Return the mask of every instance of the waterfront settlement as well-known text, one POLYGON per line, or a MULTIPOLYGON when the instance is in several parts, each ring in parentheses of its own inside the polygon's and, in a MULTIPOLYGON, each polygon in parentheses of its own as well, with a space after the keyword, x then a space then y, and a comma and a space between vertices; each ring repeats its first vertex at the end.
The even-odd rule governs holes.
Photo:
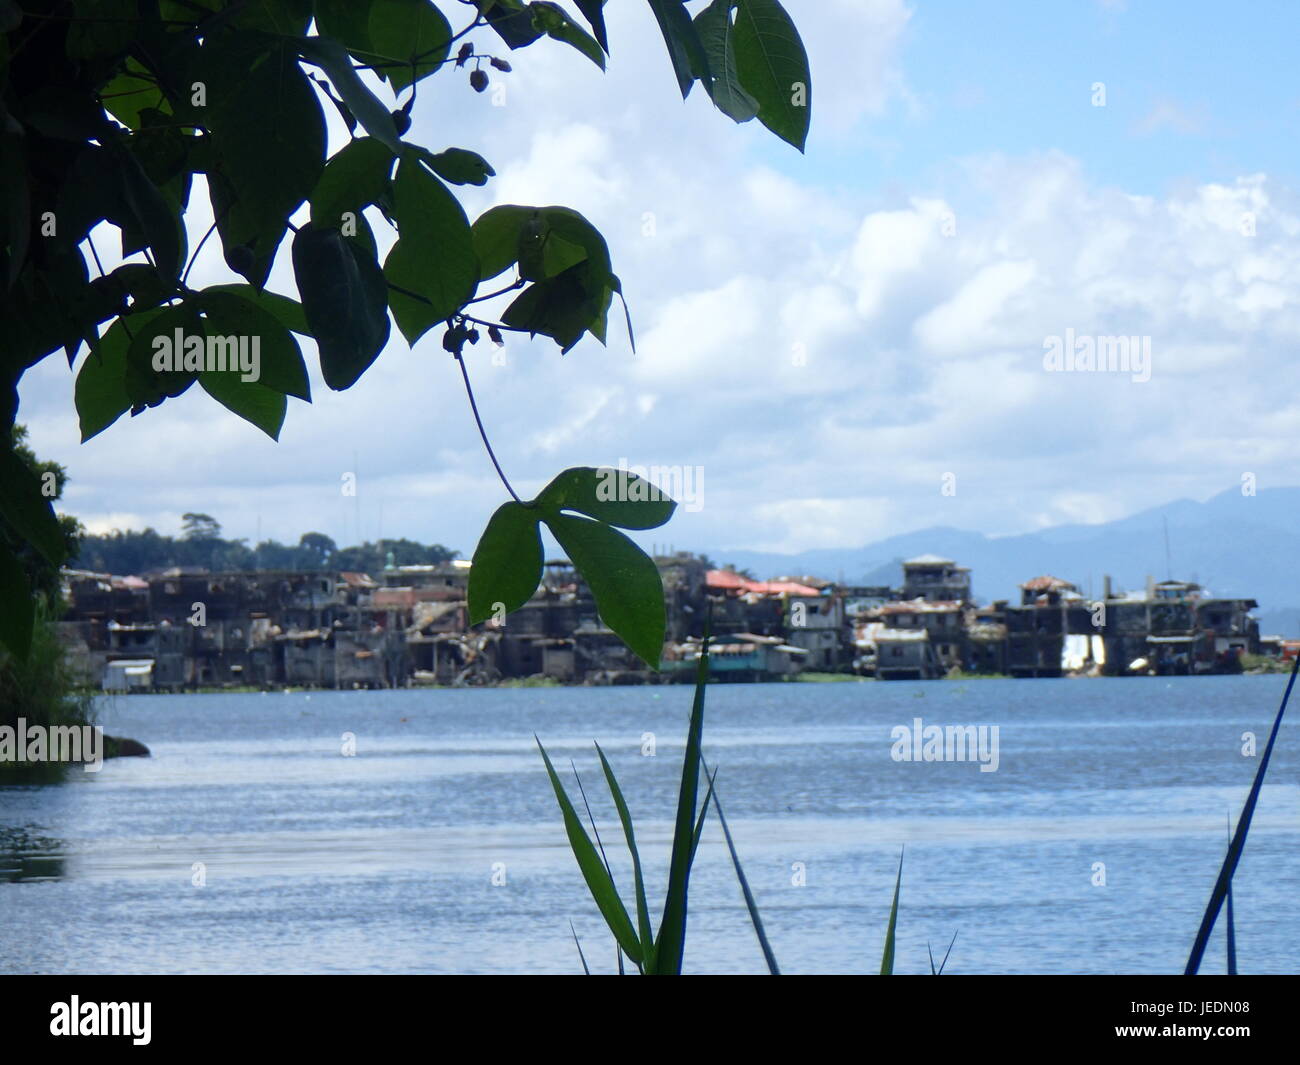
POLYGON ((86 684, 107 691, 314 687, 339 689, 482 685, 525 680, 591 685, 691 680, 707 616, 712 616, 712 672, 720 680, 774 680, 810 674, 853 674, 885 680, 979 674, 1016 676, 1196 674, 1240 672, 1245 655, 1294 655, 1300 645, 1260 634, 1252 598, 1217 598, 1193 582, 1166 580, 1123 592, 1106 577, 1102 598, 1090 601, 1073 583, 1046 574, 1028 578, 1013 599, 980 605, 972 598, 970 569, 931 554, 904 561, 899 587, 856 586, 805 575, 762 582, 683 551, 655 558, 664 584, 668 628, 660 671, 649 670, 601 621, 589 588, 566 560, 549 561, 534 598, 500 624, 468 625, 466 594, 470 562, 384 567, 381 572, 212 572, 179 568, 135 577, 66 570, 60 637, 86 684))

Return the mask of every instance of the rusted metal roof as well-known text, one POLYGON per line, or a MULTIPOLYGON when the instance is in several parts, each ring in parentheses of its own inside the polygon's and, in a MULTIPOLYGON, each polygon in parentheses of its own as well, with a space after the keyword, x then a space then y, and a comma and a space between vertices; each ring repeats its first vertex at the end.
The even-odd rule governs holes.
POLYGON ((1075 587, 1072 583, 1049 575, 1044 575, 1030 579, 1019 586, 1023 589, 1029 591, 1045 591, 1065 589, 1071 589, 1075 587))
POLYGON ((793 581, 755 581, 728 570, 710 570, 706 576, 706 587, 716 590, 733 591, 749 594, 804 596, 808 597, 820 597, 821 593, 819 589, 793 581))

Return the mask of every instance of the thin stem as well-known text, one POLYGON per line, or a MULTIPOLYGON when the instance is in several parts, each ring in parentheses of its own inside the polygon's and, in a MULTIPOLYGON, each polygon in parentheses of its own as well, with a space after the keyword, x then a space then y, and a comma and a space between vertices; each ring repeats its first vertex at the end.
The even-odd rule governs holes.
POLYGON ((491 445, 478 410, 466 366, 461 354, 457 352, 454 356, 461 370, 470 405, 483 443, 501 481, 515 502, 522 503, 522 501, 511 485, 503 471, 501 466, 496 457, 491 445))
POLYGON ((180 284, 183 288, 185 286, 190 272, 193 267, 207 240, 217 228, 217 223, 214 219, 214 221, 206 232, 193 252, 181 278, 180 284))
POLYGON ((99 257, 92 238, 87 232, 86 240, 91 252, 94 261, 101 277, 105 277, 106 273, 99 257))
POLYGON ((467 301, 465 305, 486 301, 518 289, 524 286, 526 282, 521 278, 509 285, 490 293, 475 297, 467 301))
MULTIPOLYGON (((381 60, 375 63, 354 63, 353 67, 358 70, 369 69, 374 71, 398 68, 409 68, 414 71, 424 60, 440 51, 445 45, 439 44, 417 55, 410 61, 381 60)), ((476 28, 489 26, 491 22, 481 16, 460 31, 452 35, 445 44, 447 48, 476 28)), ((431 70, 439 69, 445 64, 455 62, 456 56, 449 55, 431 66, 431 70)), ((378 55, 367 50, 359 49, 348 49, 353 55, 378 55)))
POLYGON ((458 312, 456 317, 464 321, 476 324, 508 331, 522 333, 531 332, 527 327, 517 327, 498 322, 491 322, 458 312))

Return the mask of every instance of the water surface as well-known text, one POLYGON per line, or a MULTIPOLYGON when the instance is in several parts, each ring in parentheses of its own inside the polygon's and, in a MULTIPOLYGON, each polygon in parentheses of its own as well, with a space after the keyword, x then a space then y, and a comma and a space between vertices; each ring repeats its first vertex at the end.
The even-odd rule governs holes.
MULTIPOLYGON (((662 894, 690 694, 688 687, 116 696, 100 704, 105 730, 149 744, 153 758, 112 760, 97 775, 74 771, 64 785, 0 789, 0 972, 376 972, 573 972, 580 967, 568 923, 573 921, 593 968, 614 968, 614 950, 574 864, 532 734, 540 736, 578 799, 568 761, 576 762, 621 885, 632 881, 591 741, 598 740, 612 761, 635 817, 654 909, 662 894), (344 757, 345 733, 355 735, 355 757, 344 757)), ((1227 816, 1239 812, 1258 760, 1242 754, 1243 732, 1255 732, 1261 751, 1286 677, 1249 677, 820 684, 720 685, 710 688, 704 738, 725 810, 779 961, 788 972, 877 971, 899 852, 907 845, 898 933, 898 970, 926 972, 928 943, 941 955, 955 932, 951 973, 1180 972, 1226 846, 1227 816), (919 718, 927 725, 998 725, 1000 765, 995 773, 967 763, 893 761, 891 730, 919 718)), ((1244 972, 1295 973, 1300 952, 1300 727, 1285 723, 1234 890, 1240 965, 1244 972)), ((692 880, 687 970, 757 973, 763 965, 716 822, 709 825, 692 880)), ((1205 969, 1222 972, 1223 945, 1216 935, 1205 969)))

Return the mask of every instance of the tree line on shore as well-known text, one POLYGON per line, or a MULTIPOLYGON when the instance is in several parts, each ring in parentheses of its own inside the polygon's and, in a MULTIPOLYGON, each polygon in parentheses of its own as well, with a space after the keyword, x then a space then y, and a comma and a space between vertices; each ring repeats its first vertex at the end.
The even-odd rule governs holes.
POLYGON ((318 532, 305 532, 296 544, 285 544, 270 538, 251 547, 244 538, 224 538, 220 523, 205 513, 186 513, 180 536, 167 535, 149 527, 143 530, 115 530, 106 534, 83 534, 72 568, 120 575, 135 574, 172 568, 201 568, 216 572, 270 570, 379 572, 390 558, 395 565, 439 564, 458 557, 458 552, 436 543, 428 545, 404 538, 339 547, 331 537, 318 532))

